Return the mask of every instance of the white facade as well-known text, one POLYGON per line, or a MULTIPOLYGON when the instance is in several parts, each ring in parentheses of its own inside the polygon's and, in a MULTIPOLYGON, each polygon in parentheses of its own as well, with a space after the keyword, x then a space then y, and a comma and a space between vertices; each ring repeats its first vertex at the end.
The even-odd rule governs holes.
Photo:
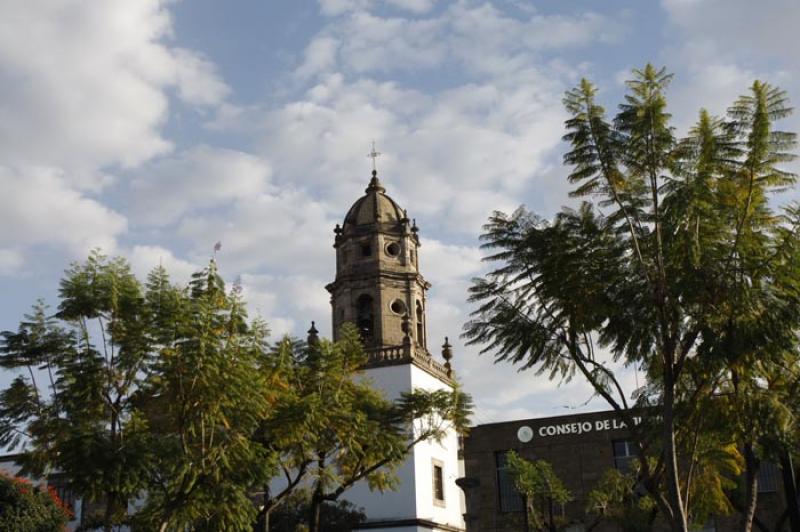
MULTIPOLYGON (((336 277, 326 288, 331 295, 333 338, 344 323, 353 323, 361 335, 368 358, 365 370, 367 378, 391 400, 415 389, 434 390, 451 390, 450 345, 443 353, 445 365, 434 360, 427 347, 427 291, 431 286, 424 278, 420 269, 420 241, 416 222, 389 196, 373 169, 369 185, 348 211, 341 226, 335 227, 336 277)), ((365 481, 352 487, 344 497, 365 511, 368 521, 363 528, 396 532, 423 530, 459 531, 464 529, 462 492, 455 482, 461 471, 458 456, 458 435, 452 428, 441 441, 424 441, 414 446, 405 462, 397 472, 401 484, 396 491, 372 492, 365 481)))
MULTIPOLYGON (((452 428, 442 441, 421 442, 414 447, 406 461, 397 471, 401 483, 397 490, 383 492, 371 491, 365 482, 358 483, 346 493, 345 498, 364 510, 369 522, 394 521, 404 523, 413 520, 435 523, 449 529, 464 529, 463 515, 464 507, 463 493, 454 481, 461 476, 462 467, 458 458, 458 436, 452 428), (444 502, 439 502, 434 499, 433 468, 435 462, 443 467, 444 502)), ((402 393, 416 388, 429 390, 450 389, 444 382, 412 364, 367 369, 366 374, 375 386, 383 391, 389 399, 395 399, 402 393)), ((431 531, 431 526, 393 526, 377 529, 394 532, 407 531, 431 531)))

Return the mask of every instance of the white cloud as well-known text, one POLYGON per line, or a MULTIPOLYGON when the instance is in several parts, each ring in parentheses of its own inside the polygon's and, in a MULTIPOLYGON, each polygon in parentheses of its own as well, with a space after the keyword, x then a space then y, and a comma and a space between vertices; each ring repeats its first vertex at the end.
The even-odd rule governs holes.
POLYGON ((674 24, 693 39, 713 46, 715 54, 720 58, 750 62, 765 58, 779 59, 797 65, 800 58, 796 52, 797 46, 796 32, 800 24, 800 11, 795 0, 767 0, 756 2, 748 0, 662 0, 662 4, 674 24))
MULTIPOLYGON (((708 0, 701 2, 694 0, 662 0, 662 4, 669 17, 670 30, 676 37, 673 45, 667 48, 667 57, 678 73, 671 97, 672 106, 681 134, 696 121, 699 107, 707 107, 713 114, 722 115, 738 96, 747 93, 754 80, 759 79, 787 90, 791 99, 796 101, 800 96, 800 82, 796 74, 800 61, 800 56, 796 52, 796 29, 800 24, 800 11, 793 0, 769 0, 761 2, 708 0)), ((800 127, 800 116, 796 115, 778 125, 783 129, 797 131, 800 127)), ((796 163, 787 167, 797 172, 800 164, 796 163)))
POLYGON ((168 112, 168 90, 174 87, 181 98, 189 104, 204 105, 219 103, 227 91, 224 83, 217 78, 210 63, 194 52, 168 46, 165 42, 171 35, 171 20, 164 1, 157 0, 85 2, 74 0, 31 0, 22 4, 5 2, 0 7, 0 81, 3 87, 0 128, 0 157, 7 162, 64 167, 66 179, 83 186, 97 187, 105 183, 98 169, 112 165, 131 167, 170 149, 172 144, 159 132, 168 112))
POLYGON ((365 11, 382 4, 388 5, 397 9, 413 13, 420 14, 430 11, 435 4, 435 0, 383 0, 382 2, 373 0, 320 0, 319 2, 322 14, 329 16, 337 16, 346 13, 356 11, 365 11))
POLYGON ((436 0, 386 0, 388 4, 393 6, 399 9, 408 11, 413 13, 420 14, 428 12, 434 7, 436 0))
POLYGON ((186 285, 190 280, 192 274, 200 270, 202 266, 175 257, 172 251, 161 246, 145 245, 135 245, 128 252, 124 254, 128 259, 131 265, 132 271, 141 279, 145 279, 148 274, 157 266, 162 265, 168 273, 172 282, 181 285, 186 285))
POLYGON ((317 327, 324 336, 330 337, 330 318, 331 313, 328 292, 323 288, 330 280, 304 275, 274 275, 246 274, 242 277, 243 294, 247 301, 251 316, 259 315, 268 322, 273 338, 279 338, 287 333, 304 337, 304 333, 310 326, 311 321, 316 321, 317 327))
POLYGON ((333 266, 332 251, 334 219, 328 217, 325 205, 300 191, 287 188, 274 193, 266 192, 238 199, 230 208, 207 214, 193 214, 185 217, 178 226, 177 235, 189 241, 196 250, 204 251, 194 259, 200 260, 216 241, 222 241, 222 249, 218 256, 219 266, 230 272, 246 272, 265 270, 276 273, 291 272, 295 274, 316 275, 329 272, 333 266))
POLYGON ((219 104, 230 92, 229 87, 217 76, 214 64, 196 52, 190 50, 177 48, 172 51, 174 62, 174 82, 178 89, 179 95, 186 102, 195 105, 206 106, 219 104))
POLYGON ((240 151, 200 145, 156 161, 143 167, 132 182, 133 200, 137 220, 146 225, 162 225, 177 221, 188 211, 196 212, 202 209, 223 205, 235 199, 257 195, 266 188, 272 171, 268 164, 260 158, 240 151))
POLYGON ((14 249, 6 249, 0 248, 0 276, 14 275, 19 273, 24 263, 24 258, 21 252, 14 249))
POLYGON ((314 194, 328 198, 331 204, 344 206, 353 201, 367 181, 368 162, 365 157, 369 139, 376 139, 383 156, 378 160, 379 172, 390 194, 403 205, 411 207, 412 215, 443 222, 448 231, 476 235, 492 209, 514 209, 520 202, 519 193, 549 171, 554 149, 559 146, 565 116, 561 108, 551 103, 560 99, 563 82, 546 74, 528 71, 525 83, 517 86, 490 83, 466 85, 429 96, 389 83, 380 83, 363 79, 348 84, 337 74, 321 81, 308 91, 306 100, 292 102, 268 114, 263 125, 264 133, 261 153, 276 166, 276 182, 292 181, 313 188, 314 194))
MULTIPOLYGON (((624 20, 628 17, 625 12, 610 16, 589 12, 573 16, 530 13, 524 18, 512 17, 490 3, 452 2, 439 14, 425 17, 381 16, 369 11, 367 2, 323 1, 323 12, 330 14, 348 13, 345 17, 336 19, 324 29, 306 50, 306 59, 300 70, 304 76, 312 74, 316 65, 318 75, 338 71, 360 74, 371 72, 389 73, 456 66, 475 75, 511 74, 527 66, 537 52, 585 45, 594 42, 614 42, 625 33, 624 20)), ((397 0, 396 6, 402 5, 417 14, 426 13, 433 6, 429 1, 397 0)))
POLYGON ((306 48, 304 55, 304 62, 296 71, 296 75, 302 79, 305 79, 319 72, 328 71, 332 69, 335 65, 338 46, 339 42, 334 38, 322 36, 314 39, 306 48))
POLYGON ((336 16, 350 11, 367 9, 371 3, 371 0, 319 0, 321 11, 324 15, 331 16, 336 16))
POLYGON ((64 246, 75 256, 85 256, 92 247, 99 247, 112 254, 116 249, 116 238, 126 231, 127 223, 124 217, 72 188, 61 172, 53 168, 35 167, 20 169, 0 166, 0 189, 3 193, 0 197, 0 227, 5 228, 0 234, 0 247, 11 246, 49 245, 64 246))

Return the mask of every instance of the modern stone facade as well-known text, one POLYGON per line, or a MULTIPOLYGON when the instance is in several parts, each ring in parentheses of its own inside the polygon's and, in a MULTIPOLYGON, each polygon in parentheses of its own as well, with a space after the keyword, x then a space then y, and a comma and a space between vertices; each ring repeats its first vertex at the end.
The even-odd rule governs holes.
MULTIPOLYGON (((556 510, 564 515, 571 524, 570 531, 584 530, 596 520, 585 513, 586 497, 608 468, 625 469, 631 460, 636 460, 635 449, 630 443, 630 433, 614 412, 593 413, 514 421, 481 425, 473 428, 464 442, 463 456, 466 476, 458 481, 465 493, 467 510, 465 517, 467 532, 519 532, 525 530, 523 506, 503 468, 504 453, 513 450, 526 459, 543 459, 552 464, 554 471, 572 493, 575 500, 556 510)), ((787 521, 784 528, 776 528, 786 507, 780 470, 767 462, 762 469, 757 518, 770 530, 789 530, 787 521)), ((722 532, 736 530, 737 515, 717 518, 697 530, 722 532)), ((601 521, 592 532, 609 532, 619 530, 616 526, 601 521)))

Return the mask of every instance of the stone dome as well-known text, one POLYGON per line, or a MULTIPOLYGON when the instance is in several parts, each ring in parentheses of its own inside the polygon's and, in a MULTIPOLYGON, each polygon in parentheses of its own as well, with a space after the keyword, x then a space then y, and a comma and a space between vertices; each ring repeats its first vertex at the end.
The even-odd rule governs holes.
POLYGON ((406 218, 404 211, 392 198, 385 194, 385 190, 377 177, 377 173, 373 172, 372 179, 365 191, 365 195, 358 199, 352 206, 345 217, 342 229, 345 232, 358 226, 365 226, 375 224, 397 224, 406 218))

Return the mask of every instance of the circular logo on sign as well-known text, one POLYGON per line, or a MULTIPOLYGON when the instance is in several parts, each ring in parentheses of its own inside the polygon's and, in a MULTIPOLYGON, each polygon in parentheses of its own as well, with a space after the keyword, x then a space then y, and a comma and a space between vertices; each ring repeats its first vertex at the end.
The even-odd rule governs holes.
POLYGON ((523 443, 527 443, 531 441, 533 437, 534 433, 532 429, 528 426, 523 426, 518 429, 517 435, 518 439, 523 443))

